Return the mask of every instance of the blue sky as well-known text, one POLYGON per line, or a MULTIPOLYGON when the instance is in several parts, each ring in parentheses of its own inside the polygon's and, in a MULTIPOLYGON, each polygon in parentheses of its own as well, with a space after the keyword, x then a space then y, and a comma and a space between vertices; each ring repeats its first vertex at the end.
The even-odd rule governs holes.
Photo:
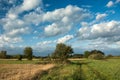
POLYGON ((120 17, 119 19, 120 13, 120 0, 18 0, 0 0, 0 50, 7 50, 9 54, 21 54, 23 53, 23 49, 27 46, 31 46, 33 49, 34 55, 46 55, 51 53, 54 51, 56 44, 60 43, 64 43, 73 47, 75 53, 82 53, 86 50, 90 50, 97 49, 101 50, 107 54, 120 55, 120 17))

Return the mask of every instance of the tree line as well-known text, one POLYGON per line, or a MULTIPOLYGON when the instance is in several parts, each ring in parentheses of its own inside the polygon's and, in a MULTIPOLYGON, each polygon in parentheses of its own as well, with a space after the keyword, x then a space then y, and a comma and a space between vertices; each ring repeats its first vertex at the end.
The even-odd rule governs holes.
MULTIPOLYGON (((75 54, 72 47, 70 45, 62 44, 64 43, 60 43, 56 45, 55 51, 47 56, 47 58, 51 58, 52 60, 63 61, 67 61, 68 58, 84 58, 99 59, 103 59, 105 56, 104 52, 103 52, 99 50, 85 51, 84 54, 75 54)), ((33 49, 30 47, 25 47, 24 50, 24 54, 23 55, 19 54, 15 55, 7 55, 7 51, 1 51, 0 54, 0 58, 4 59, 8 58, 7 59, 13 58, 17 58, 18 60, 22 60, 23 58, 27 58, 28 60, 32 60, 34 56, 33 53, 33 49)), ((112 56, 111 54, 110 56, 112 56)))
POLYGON ((33 56, 33 51, 31 47, 26 47, 24 50, 24 54, 22 55, 23 54, 10 55, 7 54, 7 51, 0 51, 0 58, 3 59, 11 59, 14 58, 12 59, 17 58, 18 60, 22 60, 22 58, 27 58, 28 60, 32 60, 33 56))

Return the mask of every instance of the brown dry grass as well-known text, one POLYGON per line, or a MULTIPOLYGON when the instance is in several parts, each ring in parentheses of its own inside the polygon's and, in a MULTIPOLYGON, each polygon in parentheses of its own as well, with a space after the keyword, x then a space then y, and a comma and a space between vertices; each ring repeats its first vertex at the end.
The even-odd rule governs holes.
POLYGON ((32 78, 41 73, 44 71, 50 70, 49 69, 54 67, 54 64, 39 65, 31 64, 0 64, 0 80, 32 80, 32 78))

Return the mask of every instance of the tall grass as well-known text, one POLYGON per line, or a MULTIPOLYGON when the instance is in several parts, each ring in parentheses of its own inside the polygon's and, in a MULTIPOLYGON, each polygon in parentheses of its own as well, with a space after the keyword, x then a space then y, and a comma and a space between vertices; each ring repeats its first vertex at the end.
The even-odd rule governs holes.
POLYGON ((43 76, 42 77, 40 80, 120 80, 120 59, 109 59, 107 60, 86 60, 74 61, 73 60, 71 64, 63 65, 59 65, 58 67, 51 70, 46 74, 43 76))

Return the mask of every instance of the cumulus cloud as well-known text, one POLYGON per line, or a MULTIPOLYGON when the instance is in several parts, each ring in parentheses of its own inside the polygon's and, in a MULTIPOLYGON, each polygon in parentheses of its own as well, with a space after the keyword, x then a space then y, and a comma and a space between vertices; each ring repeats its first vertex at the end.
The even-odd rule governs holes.
POLYGON ((108 15, 104 13, 102 14, 98 13, 96 17, 96 20, 100 20, 107 16, 108 15))
POLYGON ((115 4, 116 3, 120 3, 120 0, 116 0, 115 4))
POLYGON ((106 5, 108 8, 113 6, 114 4, 114 2, 113 1, 109 1, 106 5))
POLYGON ((116 0, 115 2, 111 1, 109 1, 106 5, 106 7, 110 8, 111 7, 119 3, 120 3, 120 0, 116 0))
POLYGON ((21 8, 21 10, 25 11, 23 10, 27 11, 25 10, 30 10, 36 8, 41 2, 41 0, 24 0, 23 3, 20 8, 21 8))
POLYGON ((63 34, 70 31, 73 27, 74 26, 78 24, 79 24, 80 21, 83 21, 89 17, 90 19, 91 17, 91 15, 89 11, 88 10, 75 6, 69 5, 64 8, 57 9, 53 11, 50 12, 49 10, 48 12, 39 14, 35 12, 28 14, 24 16, 24 20, 29 23, 38 24, 49 23, 45 25, 44 31, 46 36, 53 36, 60 35, 62 32, 63 34))
POLYGON ((40 5, 42 5, 42 1, 40 0, 24 0, 22 4, 17 6, 10 9, 8 13, 10 14, 13 13, 17 15, 25 11, 28 11, 36 8, 40 5))
MULTIPOLYGON (((19 20, 19 14, 23 13, 24 11, 28 11, 36 8, 38 11, 38 5, 42 5, 42 1, 40 0, 24 0, 22 4, 11 8, 6 15, 6 17, 5 17, 0 20, 1 22, 2 27, 1 28, 3 31, 0 37, 0 42, 4 43, 3 44, 7 43, 5 44, 10 43, 8 44, 13 43, 17 43, 23 41, 22 36, 24 34, 30 33, 31 31, 31 27, 30 23, 25 22, 21 17, 19 20)), ((11 4, 15 2, 17 0, 9 0, 9 4, 10 2, 11 4)))
POLYGON ((16 37, 12 38, 8 36, 4 35, 1 35, 0 38, 0 43, 1 45, 5 45, 8 44, 8 45, 12 43, 22 42, 23 41, 21 37, 16 37))
POLYGON ((39 42, 38 41, 37 46, 41 45, 45 45, 53 43, 55 41, 42 41, 44 42, 39 42))
POLYGON ((72 35, 67 35, 63 37, 58 39, 57 42, 58 43, 64 43, 74 38, 74 36, 72 35))
POLYGON ((45 26, 44 32, 45 30, 45 35, 48 36, 55 36, 61 34, 62 34, 69 31, 71 29, 71 25, 66 25, 65 27, 63 23, 63 25, 59 23, 58 24, 56 23, 52 23, 52 24, 47 26, 46 28, 45 26))
POLYGON ((71 30, 71 28, 77 24, 81 21, 87 18, 88 16, 89 18, 91 14, 85 10, 76 6, 69 5, 65 8, 58 9, 56 10, 51 12, 47 12, 47 13, 43 15, 43 21, 53 22, 55 22, 51 24, 46 27, 45 28, 44 30, 46 35, 50 36, 54 36, 62 33, 65 33, 71 30))
POLYGON ((112 39, 110 40, 117 39, 114 37, 118 37, 120 35, 119 31, 120 33, 120 22, 119 21, 115 21, 113 20, 108 22, 103 22, 96 24, 91 25, 93 26, 87 27, 81 27, 79 30, 79 37, 82 39, 94 39, 101 38, 108 39, 112 39))

